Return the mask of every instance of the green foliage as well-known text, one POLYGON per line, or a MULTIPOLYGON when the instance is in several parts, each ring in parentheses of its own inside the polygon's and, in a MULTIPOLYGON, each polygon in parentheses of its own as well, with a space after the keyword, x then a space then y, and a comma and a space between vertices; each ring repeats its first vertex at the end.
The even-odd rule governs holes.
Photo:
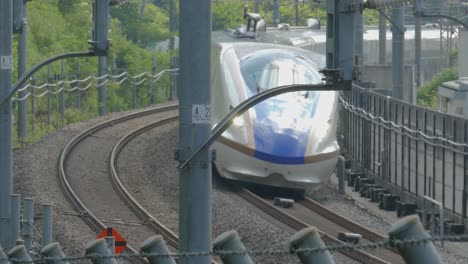
POLYGON ((443 83, 448 81, 452 81, 458 79, 458 74, 456 68, 449 68, 442 71, 437 75, 430 81, 417 90, 417 104, 426 107, 436 108, 438 104, 438 99, 437 95, 438 87, 443 83))
MULTIPOLYGON (((170 55, 166 52, 158 52, 146 49, 151 43, 169 38, 167 11, 163 8, 158 7, 148 1, 143 13, 139 14, 142 0, 134 0, 111 8, 111 17, 109 35, 111 42, 111 48, 108 54, 108 68, 110 72, 115 74, 126 71, 133 75, 152 70, 152 59, 155 58, 158 71, 168 68, 170 55)), ((42 0, 28 2, 28 68, 51 56, 67 52, 87 51, 89 47, 88 43, 92 30, 92 0, 42 0)), ((40 97, 34 99, 34 113, 31 112, 32 97, 28 98, 28 137, 25 142, 37 141, 43 134, 62 128, 62 116, 59 110, 61 106, 60 94, 40 97), (50 123, 47 117, 50 102, 50 123)), ((98 110, 97 99, 97 89, 95 85, 87 91, 81 93, 81 105, 77 108, 77 91, 64 93, 65 111, 63 118, 65 124, 86 120, 97 115, 98 110)), ((64 76, 61 76, 62 68, 62 62, 56 62, 50 65, 50 75, 53 80, 56 75, 60 79, 50 81, 54 83, 62 79, 71 80, 78 78, 77 74, 79 65, 81 79, 91 75, 97 76, 98 62, 96 57, 90 58, 70 59, 63 61, 64 76)), ((121 111, 131 109, 131 96, 132 86, 128 82, 121 85, 110 82, 107 85, 108 111, 121 111)), ((148 81, 138 87, 139 98, 138 107, 146 106, 150 103, 151 85, 148 81)), ((166 76, 157 82, 157 102, 167 101, 167 88, 170 80, 166 76)), ((41 85, 47 82, 48 71, 45 67, 34 75, 34 84, 41 85)), ((17 65, 17 36, 14 36, 14 61, 17 65)), ((15 137, 15 146, 20 146, 21 142, 15 137)), ((66 84, 65 87, 69 89, 77 85, 66 84)), ((48 88, 44 88, 35 92, 42 93, 48 88)), ((52 91, 62 87, 50 87, 52 91)), ((17 107, 12 111, 17 115, 17 107)))

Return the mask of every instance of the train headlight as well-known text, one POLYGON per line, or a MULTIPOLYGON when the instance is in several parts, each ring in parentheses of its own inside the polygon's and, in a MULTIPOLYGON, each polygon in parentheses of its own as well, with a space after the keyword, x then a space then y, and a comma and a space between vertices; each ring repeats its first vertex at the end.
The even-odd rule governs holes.
POLYGON ((242 117, 243 116, 237 116, 239 117, 235 117, 233 120, 232 124, 235 126, 239 127, 244 125, 244 121, 242 117))

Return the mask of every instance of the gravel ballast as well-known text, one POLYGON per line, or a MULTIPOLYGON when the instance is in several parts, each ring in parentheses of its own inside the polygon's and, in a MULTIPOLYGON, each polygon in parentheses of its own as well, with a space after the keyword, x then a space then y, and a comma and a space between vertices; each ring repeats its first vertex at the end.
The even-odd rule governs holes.
MULTIPOLYGON (((37 142, 14 152, 15 164, 15 192, 25 197, 31 197, 35 199, 36 216, 40 216, 40 204, 52 203, 54 207, 54 237, 62 246, 67 256, 84 255, 84 246, 95 238, 95 234, 73 210, 61 192, 57 180, 57 160, 63 147, 79 132, 95 124, 117 116, 115 114, 68 126, 62 130, 46 136, 37 142)), ((174 231, 178 232, 178 175, 173 158, 173 152, 177 146, 178 129, 176 125, 166 125, 160 130, 144 134, 122 152, 121 157, 125 157, 127 166, 119 169, 123 182, 133 196, 156 217, 174 231)), ((286 249, 288 240, 295 231, 272 220, 229 190, 221 181, 213 179, 213 224, 212 233, 214 238, 227 230, 236 229, 249 250, 286 249)), ((350 218, 360 223, 385 234, 389 226, 389 222, 379 218, 348 197, 341 196, 336 191, 336 186, 332 184, 325 189, 311 195, 338 213, 345 214, 350 218)), ((255 263, 298 263, 297 257, 254 257, 255 263)), ((468 261, 449 253, 442 255, 444 263, 467 263, 468 261)), ((334 254, 335 263, 346 263, 340 255, 334 254)))

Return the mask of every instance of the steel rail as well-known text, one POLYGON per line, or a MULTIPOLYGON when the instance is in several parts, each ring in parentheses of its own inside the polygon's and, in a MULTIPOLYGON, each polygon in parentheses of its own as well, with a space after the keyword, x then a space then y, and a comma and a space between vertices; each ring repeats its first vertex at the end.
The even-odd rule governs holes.
MULTIPOLYGON (((152 129, 178 120, 179 115, 174 115, 147 125, 146 125, 131 132, 119 140, 119 142, 115 145, 111 154, 109 166, 110 171, 110 175, 114 188, 125 203, 146 225, 163 236, 166 241, 174 248, 178 249, 179 245, 179 239, 177 235, 161 223, 138 203, 138 202, 124 186, 119 177, 117 166, 118 159, 122 151, 128 143, 140 135, 152 129)), ((211 264, 217 264, 213 260, 211 264)))
MULTIPOLYGON (((280 221, 297 230, 300 230, 304 228, 309 226, 309 225, 275 207, 256 195, 244 188, 239 190, 238 194, 245 199, 263 211, 267 213, 280 221)), ((362 263, 374 263, 372 264, 380 263, 384 263, 388 264, 389 262, 383 260, 360 250, 356 250, 352 251, 344 249, 337 250, 348 257, 358 261, 362 263)), ((345 243, 329 235, 319 231, 322 239, 328 245, 332 244, 337 245, 344 245, 345 243)))
POLYGON ((124 186, 120 179, 117 168, 117 162, 121 152, 129 142, 138 136, 152 129, 177 120, 178 115, 175 115, 144 126, 133 131, 119 140, 119 142, 115 145, 111 155, 109 166, 110 171, 110 175, 114 188, 125 203, 142 221, 152 229, 159 233, 168 241, 170 245, 177 249, 178 247, 178 236, 162 224, 139 204, 138 202, 129 192, 124 186))
MULTIPOLYGON (((178 108, 178 104, 170 104, 170 105, 154 108, 133 113, 104 122, 103 122, 83 131, 70 140, 61 152, 58 162, 58 175, 61 189, 67 199, 78 214, 96 233, 100 232, 107 227, 83 204, 83 203, 76 194, 68 181, 67 174, 65 170, 65 165, 68 160, 70 154, 77 145, 91 134, 102 129, 115 124, 127 121, 128 120, 139 117, 165 111, 174 110, 178 108)), ((129 260, 136 264, 146 264, 147 262, 144 258, 140 257, 139 258, 133 257, 129 260)), ((133 254, 138 254, 138 252, 127 245, 126 253, 133 254)))

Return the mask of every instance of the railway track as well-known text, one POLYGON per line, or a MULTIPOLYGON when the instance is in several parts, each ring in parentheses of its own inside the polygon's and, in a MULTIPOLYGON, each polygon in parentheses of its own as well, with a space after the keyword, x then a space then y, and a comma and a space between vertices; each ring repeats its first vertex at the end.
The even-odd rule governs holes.
MULTIPOLYGON (((241 188, 238 192, 240 196, 262 210, 280 221, 297 230, 301 230, 309 225, 304 222, 277 208, 270 203, 261 198, 245 188, 241 188)), ((392 263, 367 253, 360 250, 348 251, 350 250, 339 250, 339 252, 345 255, 350 258, 362 263, 392 263)), ((344 244, 343 242, 327 234, 320 232, 322 240, 328 245, 337 245, 344 244)))
MULTIPOLYGON (((176 103, 168 105, 141 111, 120 117, 101 123, 83 131, 72 139, 63 149, 60 156, 58 166, 60 186, 64 194, 80 217, 97 233, 99 233, 107 227, 95 214, 97 214, 88 207, 96 205, 93 203, 84 204, 86 203, 82 201, 87 195, 82 193, 80 198, 77 192, 77 188, 80 186, 81 179, 72 178, 71 175, 75 170, 71 169, 67 171, 67 165, 72 166, 75 164, 69 164, 74 151, 76 151, 80 143, 90 138, 94 137, 105 129, 130 120, 175 110, 179 107, 176 103)), ((132 257, 128 259, 133 263, 140 264, 147 263, 146 259, 139 257, 132 257)), ((136 254, 139 252, 128 245, 125 253, 136 254)), ((76 153, 74 159, 81 160, 86 154, 76 153)), ((87 172, 82 172, 81 177, 84 174, 97 174, 98 172, 91 171, 87 172)))

